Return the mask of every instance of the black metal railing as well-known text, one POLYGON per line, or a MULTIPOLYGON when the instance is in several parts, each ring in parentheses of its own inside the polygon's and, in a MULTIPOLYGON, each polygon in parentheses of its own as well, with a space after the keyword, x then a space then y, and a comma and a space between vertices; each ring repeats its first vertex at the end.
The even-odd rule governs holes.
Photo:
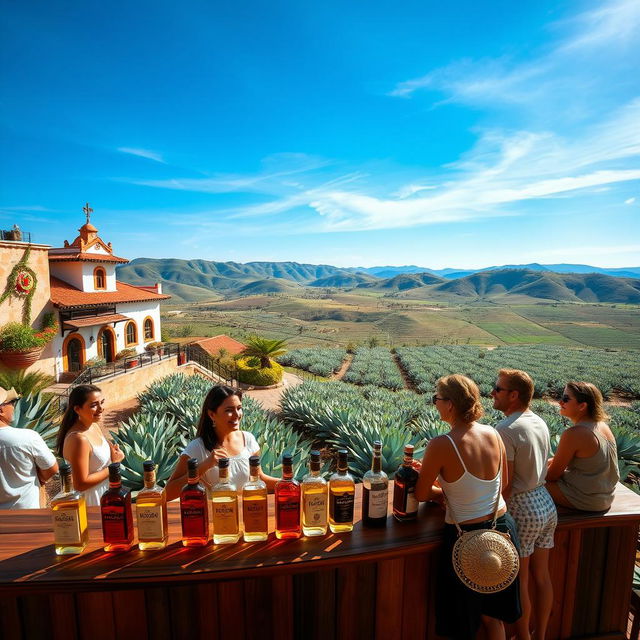
POLYGON ((226 384, 230 386, 237 386, 238 372, 237 367, 228 367, 222 364, 200 348, 188 344, 183 347, 186 359, 185 362, 194 362, 198 364, 213 373, 222 380, 226 384))
POLYGON ((17 229, 12 229, 10 230, 0 230, 0 240, 18 242, 31 243, 31 233, 17 229))

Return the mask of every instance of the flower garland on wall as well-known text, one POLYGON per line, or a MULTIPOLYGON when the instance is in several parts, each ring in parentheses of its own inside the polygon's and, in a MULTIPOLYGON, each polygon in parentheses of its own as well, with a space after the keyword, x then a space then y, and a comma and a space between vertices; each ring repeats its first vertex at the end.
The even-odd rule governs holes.
POLYGON ((31 314, 32 300, 37 287, 37 278, 36 274, 27 264, 30 254, 30 247, 27 247, 20 261, 14 266, 7 279, 5 290, 0 297, 0 305, 11 296, 17 297, 23 299, 23 307, 22 320, 24 325, 30 325, 31 321, 31 314))

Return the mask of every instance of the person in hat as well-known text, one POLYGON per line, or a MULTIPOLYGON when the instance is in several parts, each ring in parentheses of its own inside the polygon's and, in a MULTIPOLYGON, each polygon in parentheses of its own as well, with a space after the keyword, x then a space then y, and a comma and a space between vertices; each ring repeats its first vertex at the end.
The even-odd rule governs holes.
MULTIPOLYGON (((474 381, 465 376, 455 374, 438 379, 433 400, 442 420, 450 425, 450 432, 430 440, 422 460, 415 496, 419 501, 432 500, 446 503, 445 525, 437 573, 436 592, 436 634, 453 638, 474 638, 482 623, 486 637, 492 640, 504 640, 505 634, 503 622, 514 623, 521 615, 520 590, 518 577, 505 589, 494 593, 480 593, 467 586, 457 575, 453 565, 452 552, 458 536, 456 521, 463 531, 492 528, 495 513, 497 530, 509 534, 516 550, 519 546, 516 526, 501 495, 501 487, 507 482, 507 464, 503 442, 493 428, 476 422, 483 414, 479 390, 474 381)), ((506 561, 495 568, 498 574, 504 570, 511 574, 517 565, 517 554, 509 566, 506 561)), ((508 576, 494 575, 496 584, 508 576)))
POLYGON ((15 428, 11 426, 15 404, 20 397, 13 388, 7 390, 0 387, 0 509, 26 509, 39 508, 39 487, 58 471, 58 463, 40 435, 32 429, 15 428))
POLYGON ((503 487, 503 495, 506 499, 509 511, 517 523, 520 542, 520 578, 523 615, 516 624, 517 638, 521 640, 530 640, 529 624, 532 619, 536 637, 544 640, 553 603, 553 590, 549 569, 549 556, 554 544, 554 535, 557 523, 557 511, 551 495, 544 486, 551 446, 548 425, 528 407, 534 394, 534 382, 526 372, 513 369, 501 369, 491 394, 494 408, 505 414, 505 418, 495 426, 505 445, 509 480, 503 487), (531 572, 535 606, 533 610, 529 593, 529 576, 531 572))

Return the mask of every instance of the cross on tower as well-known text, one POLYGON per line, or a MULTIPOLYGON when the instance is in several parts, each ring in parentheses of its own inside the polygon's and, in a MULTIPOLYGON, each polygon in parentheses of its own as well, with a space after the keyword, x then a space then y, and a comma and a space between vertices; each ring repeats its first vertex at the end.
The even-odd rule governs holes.
POLYGON ((87 224, 89 224, 90 220, 90 214, 94 211, 92 210, 94 209, 90 208, 88 201, 83 208, 83 211, 86 215, 87 224))

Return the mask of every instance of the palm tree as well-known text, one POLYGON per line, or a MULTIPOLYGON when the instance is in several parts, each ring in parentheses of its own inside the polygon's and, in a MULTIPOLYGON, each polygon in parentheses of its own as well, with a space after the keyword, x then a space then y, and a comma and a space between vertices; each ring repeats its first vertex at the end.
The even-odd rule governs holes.
POLYGON ((248 339, 246 348, 242 351, 242 355, 248 357, 255 357, 260 359, 260 368, 272 368, 271 359, 277 357, 286 353, 286 340, 271 340, 254 336, 248 339))

